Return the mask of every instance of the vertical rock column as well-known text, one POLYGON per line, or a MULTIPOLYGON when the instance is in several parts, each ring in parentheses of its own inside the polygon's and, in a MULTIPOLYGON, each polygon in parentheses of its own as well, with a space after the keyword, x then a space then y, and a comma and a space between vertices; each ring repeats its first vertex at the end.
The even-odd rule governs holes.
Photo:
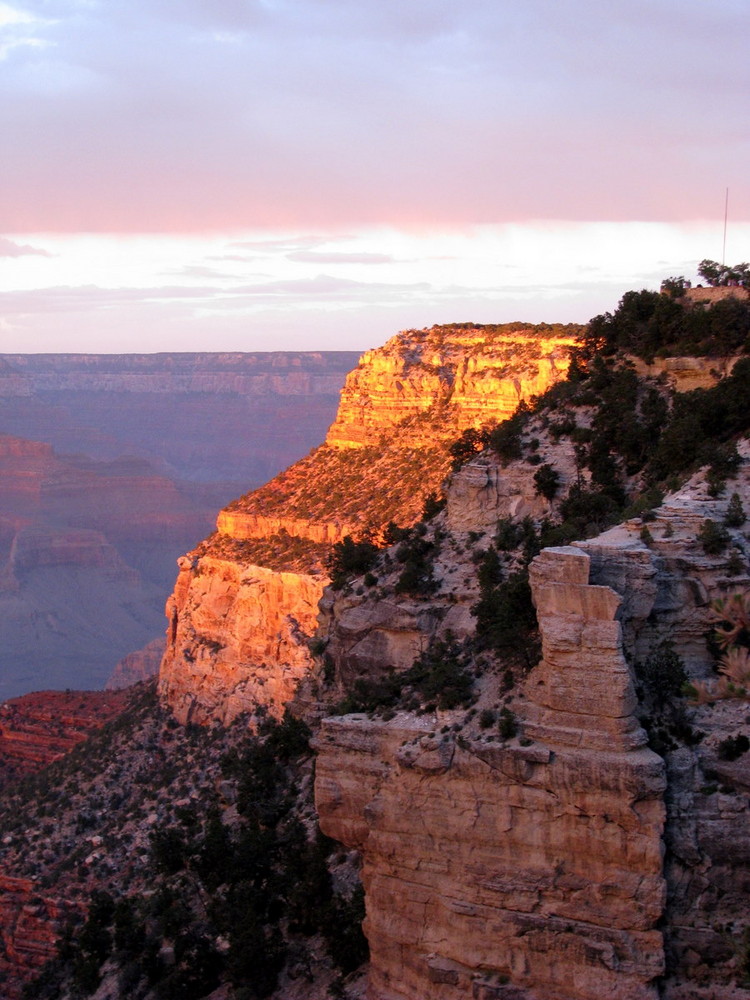
POLYGON ((617 595, 609 588, 588 585, 589 558, 577 548, 546 550, 533 564, 532 583, 543 638, 544 658, 527 679, 527 699, 516 701, 522 737, 501 744, 476 733, 435 732, 424 718, 402 713, 388 723, 353 715, 324 721, 318 739, 316 798, 323 832, 362 851, 367 913, 365 928, 371 948, 370 1000, 604 1000, 656 1000, 655 980, 663 971, 663 940, 656 926, 665 906, 662 854, 664 762, 645 747, 645 737, 632 715, 635 704, 632 682, 621 650, 617 595))

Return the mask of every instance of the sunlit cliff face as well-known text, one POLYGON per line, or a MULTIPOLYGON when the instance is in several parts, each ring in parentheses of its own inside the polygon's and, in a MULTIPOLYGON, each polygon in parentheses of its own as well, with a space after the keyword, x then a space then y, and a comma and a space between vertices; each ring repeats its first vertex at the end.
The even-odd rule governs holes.
POLYGON ((381 348, 364 354, 359 366, 347 378, 337 416, 328 433, 325 443, 337 448, 375 446, 383 433, 388 433, 404 420, 428 414, 431 419, 413 429, 411 440, 429 439, 439 433, 442 437, 459 434, 464 428, 505 419, 513 413, 520 401, 543 392, 566 372, 570 350, 576 342, 574 331, 562 328, 559 336, 541 336, 532 328, 509 331, 504 327, 469 328, 435 327, 394 337, 381 348))
POLYGON ((162 695, 181 720, 229 719, 260 706, 278 715, 313 665, 307 644, 316 628, 318 603, 326 583, 325 554, 341 537, 381 531, 391 520, 405 526, 419 519, 427 494, 439 491, 452 463, 448 448, 464 428, 492 423, 512 415, 520 401, 542 392, 565 374, 577 329, 456 326, 404 332, 365 356, 347 379, 336 419, 324 445, 258 490, 230 504, 218 517, 218 532, 182 561, 179 579, 168 604, 169 640, 159 679, 162 695))

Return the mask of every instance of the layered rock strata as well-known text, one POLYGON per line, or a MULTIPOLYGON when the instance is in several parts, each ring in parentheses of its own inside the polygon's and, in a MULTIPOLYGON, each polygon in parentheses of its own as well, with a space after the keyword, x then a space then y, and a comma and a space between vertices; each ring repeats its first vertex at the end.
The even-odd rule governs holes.
POLYGON ((128 701, 128 695, 124 693, 46 691, 27 695, 0 703, 0 787, 12 779, 36 771, 62 756, 109 720, 123 711, 128 701))
POLYGON ((400 715, 390 722, 374 722, 360 715, 324 720, 317 743, 316 800, 323 832, 362 852, 367 906, 366 930, 371 950, 370 997, 374 1000, 489 998, 646 1000, 658 996, 654 981, 664 971, 663 939, 656 927, 666 900, 662 861, 664 762, 645 747, 646 737, 633 715, 636 703, 631 677, 623 656, 616 614, 621 601, 612 589, 588 584, 589 558, 579 549, 546 550, 535 563, 533 590, 539 613, 545 656, 526 682, 522 738, 501 743, 476 735, 468 739, 436 720, 400 715))
MULTIPOLYGON (((446 415, 455 435, 466 427, 507 419, 521 402, 545 391, 567 368, 570 349, 575 345, 581 328, 572 326, 547 332, 538 328, 509 325, 501 327, 450 326, 408 332, 391 339, 381 348, 365 353, 356 369, 346 379, 336 420, 329 430, 325 442, 334 447, 353 448, 377 445, 382 435, 409 418, 430 414, 436 409, 454 409, 446 415)), ((426 438, 431 434, 429 423, 423 428, 426 438)))
POLYGON ((141 649, 129 654, 121 659, 116 665, 105 687, 109 691, 122 689, 147 680, 157 675, 166 646, 165 638, 160 636, 153 640, 141 649))
POLYGON ((452 462, 448 447, 462 429, 505 419, 522 400, 542 391, 565 374, 578 328, 465 327, 409 331, 366 354, 345 385, 338 414, 325 444, 260 489, 230 504, 218 516, 216 533, 182 561, 178 583, 168 605, 169 639, 160 675, 160 693, 181 719, 228 719, 259 706, 277 713, 313 664, 307 645, 316 628, 315 612, 327 581, 322 564, 327 548, 347 535, 380 534, 391 519, 407 525, 419 519, 426 495, 439 490, 452 462), (288 556, 274 560, 273 571, 255 554, 274 541, 288 556), (290 539, 303 545, 297 553, 290 539))
MULTIPOLYGON (((355 715, 324 719, 318 744, 317 799, 324 831, 363 852, 368 936, 372 946, 372 1000, 406 1000, 466 996, 539 1000, 666 995, 672 1000, 747 1000, 750 974, 746 901, 750 883, 750 844, 745 827, 750 757, 741 747, 750 734, 745 696, 697 706, 679 698, 669 710, 638 702, 632 674, 668 640, 696 682, 715 676, 715 655, 706 644, 713 599, 750 591, 748 525, 728 529, 724 550, 706 553, 699 536, 705 522, 724 523, 732 493, 750 507, 750 447, 739 442, 742 463, 719 496, 711 495, 703 469, 643 520, 636 518, 568 548, 543 550, 530 571, 544 653, 525 683, 525 699, 513 699, 522 737, 499 746, 449 711, 426 718, 403 712, 390 722, 355 715), (478 856, 480 872, 513 870, 491 905, 471 863, 478 856), (543 955, 537 955, 524 908, 545 916, 543 955), (575 907, 554 880, 556 863, 574 872, 575 907), (641 717, 660 741, 662 757, 647 749, 641 717), (528 879, 534 887, 533 901, 520 903, 507 889, 528 891, 528 879), (534 793, 548 804, 529 824, 534 793), (595 918, 585 908, 594 898, 600 910, 595 918), (582 922, 560 925, 561 913, 582 922), (500 822, 490 834, 481 824, 500 822)), ((472 588, 466 542, 471 531, 481 547, 499 517, 528 514, 529 476, 520 462, 503 469, 486 453, 465 466, 451 481, 447 506, 429 537, 448 532, 433 563, 439 592, 420 601, 387 597, 389 578, 375 591, 355 587, 323 599, 322 633, 342 691, 357 681, 407 669, 420 650, 449 626, 458 639, 472 635, 472 588)), ((549 458, 565 469, 565 448, 549 458)))
POLYGON ((0 979, 4 1000, 20 1000, 24 993, 23 987, 26 980, 55 956, 58 937, 57 929, 65 919, 81 909, 41 893, 33 880, 25 878, 15 878, 0 873, 0 979))
POLYGON ((310 667, 308 640, 315 630, 318 604, 324 581, 304 574, 281 573, 253 565, 242 565, 205 556, 197 562, 185 556, 180 562, 180 572, 174 592, 166 605, 169 622, 166 653, 160 669, 159 692, 180 721, 203 723, 213 720, 227 723, 243 712, 255 713, 260 706, 279 716, 310 667))

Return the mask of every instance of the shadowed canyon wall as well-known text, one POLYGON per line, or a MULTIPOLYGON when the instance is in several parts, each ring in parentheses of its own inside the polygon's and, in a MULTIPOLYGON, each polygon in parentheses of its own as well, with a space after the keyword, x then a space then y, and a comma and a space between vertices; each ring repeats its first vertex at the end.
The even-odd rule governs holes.
MULTIPOLYGON (((252 354, 74 355, 0 355, 0 610, 5 624, 0 657, 0 700, 40 688, 102 688, 120 659, 148 645, 163 633, 161 608, 174 580, 175 560, 214 524, 216 508, 250 484, 262 482, 319 441, 335 411, 338 392, 357 355, 345 352, 252 354)), ((134 677, 158 666, 158 659, 145 653, 134 677)))

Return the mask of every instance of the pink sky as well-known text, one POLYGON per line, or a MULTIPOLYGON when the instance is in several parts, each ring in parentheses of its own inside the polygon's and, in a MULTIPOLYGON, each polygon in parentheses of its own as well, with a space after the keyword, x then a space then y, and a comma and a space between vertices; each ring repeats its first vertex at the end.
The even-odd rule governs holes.
POLYGON ((730 188, 730 259, 750 258, 750 154, 746 107, 750 81, 750 20, 746 0, 609 0, 462 0, 128 0, 0 0, 0 128, 3 167, 0 188, 0 327, 7 350, 87 349, 92 329, 116 351, 140 341, 127 324, 138 324, 155 349, 173 349, 174 339, 205 350, 218 329, 234 344, 241 335, 243 312, 226 274, 233 245, 241 243, 235 287, 250 288, 255 307, 244 314, 249 350, 270 330, 336 341, 344 327, 364 329, 357 347, 386 337, 404 321, 418 325, 467 317, 443 314, 440 307, 483 311, 484 297, 467 281, 429 267, 432 243, 464 273, 475 243, 499 261, 488 302, 497 321, 519 318, 501 310, 534 305, 525 292, 532 274, 519 274, 509 227, 537 241, 537 270, 556 273, 559 234, 567 231, 589 281, 561 274, 550 283, 568 290, 545 298, 585 321, 608 295, 617 295, 636 282, 690 269, 703 256, 720 257, 725 188, 730 188), (623 264, 622 248, 642 223, 652 223, 640 263, 623 264), (169 289, 168 270, 183 291, 154 310, 155 289, 169 289), (105 275, 99 265, 120 238, 121 262, 105 275), (341 306, 346 281, 358 283, 357 305, 341 306), (223 280, 224 312, 212 327, 217 287, 223 280), (135 238, 144 263, 138 274, 132 264, 135 238), (382 314, 382 337, 373 328, 372 313, 382 314), (248 245, 259 246, 251 267, 248 245), (101 234, 105 244, 81 234, 101 234))

